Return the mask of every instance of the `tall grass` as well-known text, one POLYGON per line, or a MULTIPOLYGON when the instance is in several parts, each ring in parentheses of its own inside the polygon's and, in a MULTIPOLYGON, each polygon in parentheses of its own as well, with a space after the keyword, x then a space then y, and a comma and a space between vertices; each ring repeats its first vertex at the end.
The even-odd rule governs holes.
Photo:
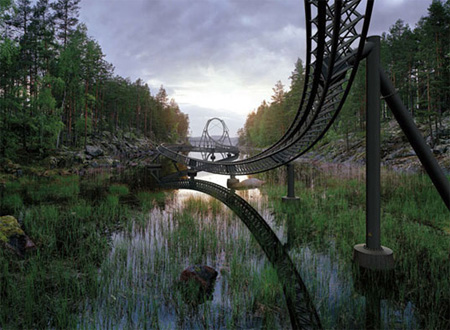
POLYGON ((23 225, 26 232, 38 247, 35 251, 22 260, 7 254, 5 250, 0 250, 0 328, 75 328, 78 322, 77 317, 80 304, 88 297, 96 295, 98 288, 98 273, 97 268, 103 261, 109 249, 108 235, 129 213, 127 207, 119 204, 117 195, 110 195, 99 201, 99 207, 94 206, 93 203, 80 198, 79 177, 58 177, 42 179, 24 178, 6 185, 6 192, 1 204, 14 211, 20 208, 23 212, 23 225))
POLYGON ((133 227, 131 235, 125 232, 121 233, 114 237, 113 248, 110 256, 101 266, 101 292, 98 298, 87 303, 93 308, 83 315, 82 327, 94 327, 99 324, 109 324, 112 328, 125 324, 129 327, 144 328, 249 328, 266 326, 272 328, 288 323, 287 311, 269 304, 276 304, 273 291, 277 289, 276 298, 282 297, 280 284, 274 284, 275 288, 262 288, 257 294, 252 291, 255 287, 252 283, 262 272, 273 279, 273 272, 262 270, 270 268, 259 246, 253 243, 252 237, 241 221, 228 210, 210 199, 193 196, 180 203, 176 197, 169 199, 163 209, 155 205, 147 214, 147 222, 140 218, 133 227), (212 299, 198 305, 192 303, 196 295, 196 287, 180 289, 179 277, 184 268, 197 264, 212 265, 219 273, 212 299), (275 309, 276 316, 272 315, 275 309))
MULTIPOLYGON (((382 205, 381 228, 382 245, 393 249, 396 265, 393 275, 386 288, 392 295, 384 298, 396 306, 407 306, 411 303, 417 308, 414 317, 417 322, 407 325, 410 320, 403 319, 404 327, 439 328, 448 328, 450 324, 450 266, 450 216, 445 206, 428 177, 421 175, 406 175, 385 171, 382 176, 382 205)), ((287 210, 280 200, 279 196, 280 188, 268 186, 268 196, 277 216, 286 219, 288 234, 294 251, 308 246, 321 253, 325 253, 337 263, 350 268, 353 245, 365 242, 365 182, 360 179, 326 177, 313 186, 297 182, 296 195, 300 197, 300 203, 297 210, 287 210)), ((392 322, 385 319, 385 324, 392 322)))
MULTIPOLYGON (((25 230, 37 245, 37 250, 21 261, 0 248, 0 328, 287 328, 290 324, 279 279, 256 241, 241 221, 219 202, 196 195, 181 201, 175 194, 134 189, 122 183, 110 184, 110 178, 81 180, 77 177, 40 179, 24 178, 6 184, 1 206, 22 217, 25 230), (219 271, 212 298, 199 305, 188 303, 179 282, 180 274, 187 266, 204 263, 219 271), (124 196, 133 196, 138 204, 124 205, 124 196)), ((449 256, 450 246, 448 213, 427 178, 420 176, 401 176, 387 172, 383 174, 382 217, 382 244, 393 249, 397 267, 387 282, 376 282, 377 294, 373 292, 375 278, 361 281, 351 259, 353 246, 365 241, 365 186, 361 176, 339 177, 310 170, 311 177, 297 175, 296 194, 301 199, 298 207, 281 204, 281 196, 286 195, 286 187, 270 181, 264 189, 264 195, 253 202, 288 250, 310 292, 325 328, 360 328, 365 326, 367 315, 379 314, 379 326, 385 328, 448 328, 450 304, 449 256)), ((273 173, 268 175, 278 182, 279 174, 273 173)))

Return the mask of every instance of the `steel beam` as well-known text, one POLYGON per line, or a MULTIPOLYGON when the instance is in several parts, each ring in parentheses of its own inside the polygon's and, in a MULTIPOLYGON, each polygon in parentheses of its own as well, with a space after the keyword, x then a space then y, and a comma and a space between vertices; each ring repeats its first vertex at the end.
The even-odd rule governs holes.
POLYGON ((382 68, 379 68, 379 72, 381 83, 381 93, 411 145, 439 193, 446 206, 450 212, 450 183, 435 158, 430 148, 423 137, 421 133, 415 124, 413 119, 401 100, 390 80, 382 68))

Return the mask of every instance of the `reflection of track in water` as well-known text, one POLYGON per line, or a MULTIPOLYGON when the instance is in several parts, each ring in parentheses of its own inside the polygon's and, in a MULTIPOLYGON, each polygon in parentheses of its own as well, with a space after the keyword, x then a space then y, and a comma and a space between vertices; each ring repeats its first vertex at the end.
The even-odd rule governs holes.
POLYGON ((310 329, 321 328, 320 322, 317 312, 309 295, 307 289, 284 247, 270 227, 255 209, 239 196, 232 192, 228 189, 216 184, 207 181, 197 180, 181 180, 179 181, 165 182, 160 184, 165 188, 180 189, 189 189, 199 191, 207 194, 219 200, 229 207, 244 223, 251 232, 276 270, 280 281, 282 283, 286 301, 293 329, 310 329))
POLYGON ((160 145, 157 150, 163 155, 195 170, 200 167, 205 171, 218 174, 242 175, 263 172, 288 163, 306 152, 318 142, 330 127, 342 107, 354 79, 359 62, 361 60, 374 0, 361 1, 361 0, 348 1, 336 0, 332 5, 330 1, 314 0, 305 0, 305 5, 307 52, 304 90, 297 114, 291 126, 282 138, 272 146, 259 154, 247 159, 233 162, 229 161, 218 163, 188 157, 165 145, 160 145), (357 12, 365 5, 364 15, 357 12))

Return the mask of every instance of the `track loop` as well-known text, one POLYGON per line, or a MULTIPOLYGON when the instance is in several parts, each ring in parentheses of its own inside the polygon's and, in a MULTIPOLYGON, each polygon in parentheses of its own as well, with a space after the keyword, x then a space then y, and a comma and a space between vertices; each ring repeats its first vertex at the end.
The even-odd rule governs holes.
POLYGON ((333 2, 321 0, 305 0, 305 10, 307 38, 307 54, 305 75, 305 83, 299 108, 291 126, 279 141, 269 148, 253 157, 238 161, 216 163, 188 157, 181 154, 169 146, 161 145, 157 149, 162 155, 192 168, 218 174, 252 174, 266 171, 287 163, 307 152, 319 141, 330 127, 341 109, 354 79, 366 38, 373 6, 373 0, 365 1, 364 15, 360 13, 364 2, 360 0, 337 0, 333 2))

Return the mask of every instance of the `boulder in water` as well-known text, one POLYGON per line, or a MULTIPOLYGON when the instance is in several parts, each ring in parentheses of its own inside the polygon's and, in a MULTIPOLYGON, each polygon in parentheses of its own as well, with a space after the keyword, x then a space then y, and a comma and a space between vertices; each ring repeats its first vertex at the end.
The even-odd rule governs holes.
POLYGON ((243 180, 243 181, 231 184, 230 187, 231 189, 242 190, 258 188, 265 184, 265 181, 260 180, 256 178, 248 178, 250 179, 243 180))
POLYGON ((181 273, 179 283, 179 287, 186 303, 197 305, 203 303, 204 301, 212 299, 212 295, 214 287, 215 280, 218 274, 216 270, 211 267, 203 265, 195 265, 187 268, 181 273))

